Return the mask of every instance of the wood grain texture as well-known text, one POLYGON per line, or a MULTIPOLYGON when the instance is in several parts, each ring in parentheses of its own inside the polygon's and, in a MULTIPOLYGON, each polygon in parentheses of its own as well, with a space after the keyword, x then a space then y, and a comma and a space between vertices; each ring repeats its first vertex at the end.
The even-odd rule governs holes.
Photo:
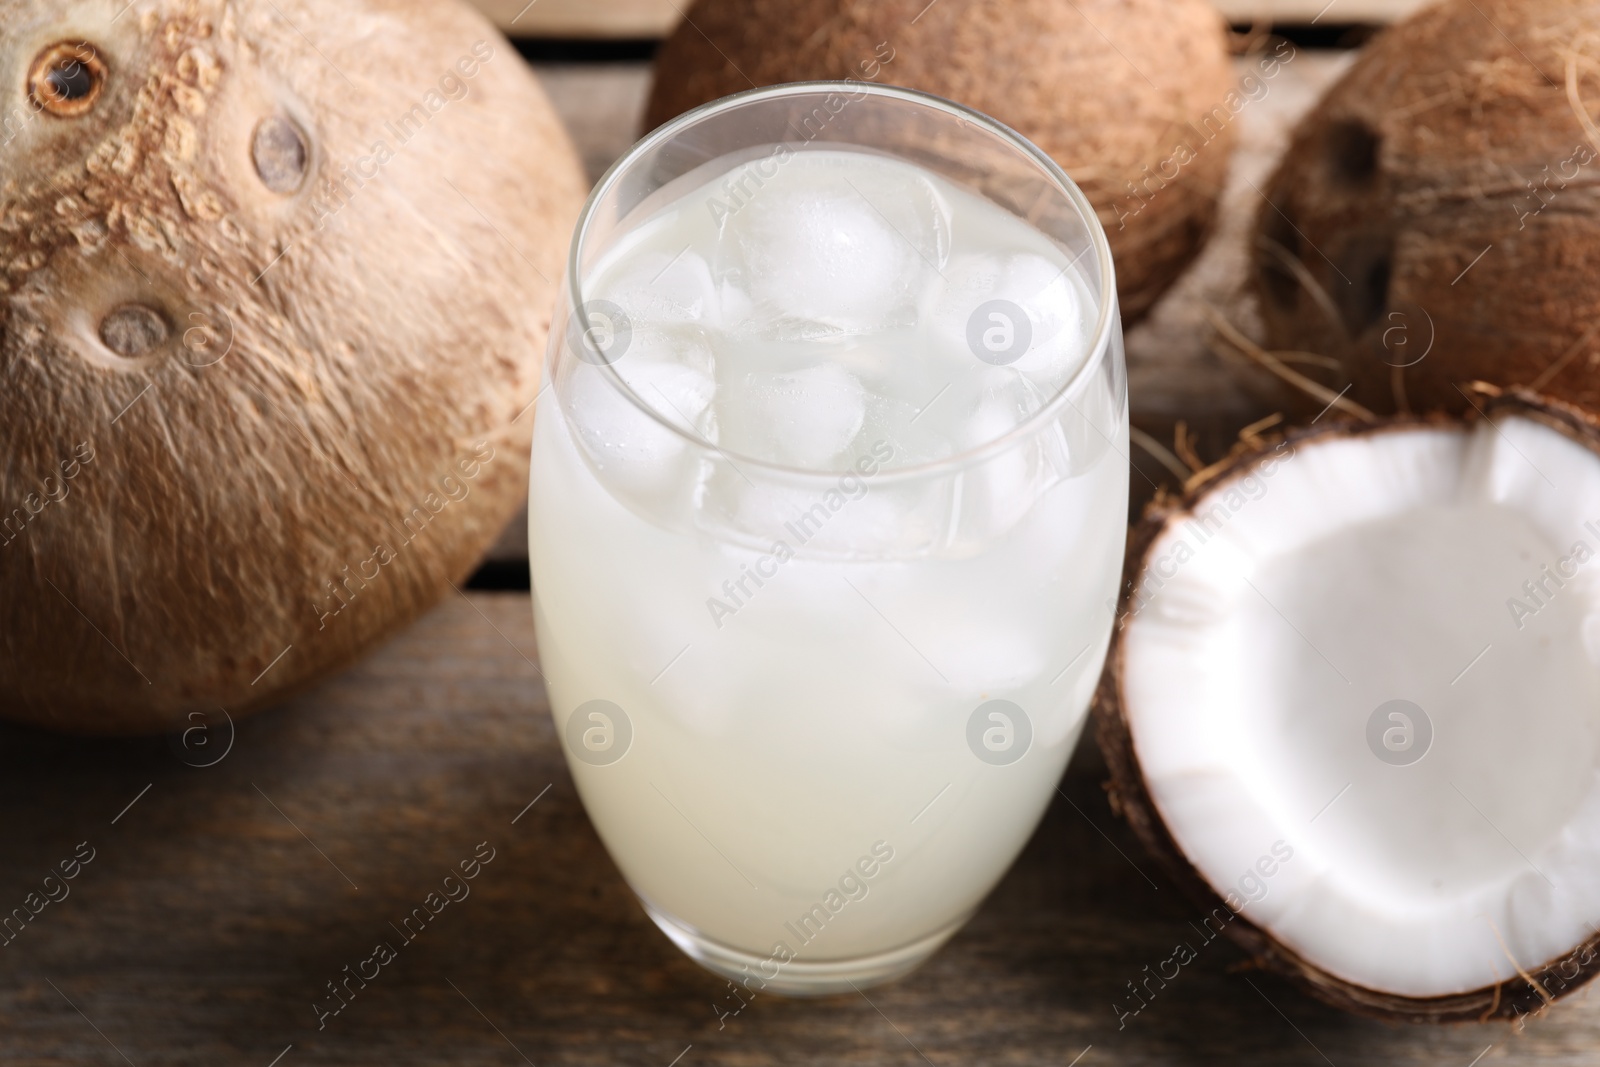
POLYGON ((581 39, 645 39, 665 36, 678 22, 689 0, 471 0, 509 36, 581 39))
MULTIPOLYGON (((602 39, 652 38, 665 36, 678 23, 688 0, 538 0, 530 5, 527 0, 473 0, 473 2, 511 36, 602 39)), ((1388 23, 1419 7, 1424 0, 1298 0, 1217 0, 1216 5, 1225 18, 1240 25, 1263 20, 1284 24, 1318 24, 1388 23)))
POLYGON ((1241 968, 1242 956, 1222 939, 1203 946, 1192 911, 1107 807, 1096 750, 1082 748, 1032 843, 971 924, 923 969, 891 987, 808 1003, 760 997, 720 1026, 712 1005, 727 987, 683 958, 635 904, 586 820, 558 749, 538 671, 527 595, 476 594, 451 600, 364 663, 290 705, 240 724, 231 753, 211 768, 184 766, 162 740, 89 744, 7 727, 0 735, 0 907, 18 906, 84 840, 96 850, 62 902, 48 905, 0 954, 0 1062, 19 1065, 269 1067, 320 1065, 646 1065, 768 1064, 891 1065, 1100 1065, 1433 1065, 1592 1064, 1600 1045, 1600 1004, 1563 1003, 1519 1033, 1504 1025, 1397 1029, 1321 1008, 1275 978, 1241 968), (319 1032, 312 1004, 346 965, 355 966, 459 862, 486 840, 496 851, 462 902, 450 905, 319 1032), (1125 987, 1168 958, 1181 940, 1200 954, 1121 1027, 1113 1003, 1132 1006, 1125 987))
POLYGON ((1382 24, 1399 20, 1422 6, 1427 0, 1214 0, 1215 5, 1230 22, 1241 24, 1263 21, 1287 25, 1317 25, 1382 24))

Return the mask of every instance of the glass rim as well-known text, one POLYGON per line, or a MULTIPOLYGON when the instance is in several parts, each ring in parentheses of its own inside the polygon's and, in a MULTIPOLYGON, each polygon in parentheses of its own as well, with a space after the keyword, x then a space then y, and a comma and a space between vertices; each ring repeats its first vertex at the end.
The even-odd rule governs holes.
MULTIPOLYGON (((1080 387, 1097 373, 1110 351, 1116 304, 1115 269, 1107 236, 1094 207, 1076 183, 1057 162, 1020 132, 992 117, 952 100, 919 90, 852 80, 813 80, 756 88, 721 97, 675 117, 642 137, 606 170, 589 194, 576 221, 566 265, 569 324, 574 316, 588 329, 582 294, 581 255, 599 205, 638 159, 677 134, 712 117, 764 99, 823 93, 865 94, 925 107, 987 130, 1036 163, 1084 221, 1090 245, 1072 261, 1073 265, 1092 249, 1096 253, 1101 277, 1097 318, 1086 358, 1045 404, 997 438, 938 459, 900 467, 880 468, 873 482, 912 480, 977 465, 1005 452, 1058 418, 1080 387)), ((787 480, 834 480, 853 471, 853 466, 830 470, 791 466, 736 452, 709 440, 669 419, 641 398, 608 360, 595 363, 607 380, 641 413, 693 448, 719 456, 739 467, 748 466, 787 480)), ((565 347, 570 326, 557 341, 565 347)))

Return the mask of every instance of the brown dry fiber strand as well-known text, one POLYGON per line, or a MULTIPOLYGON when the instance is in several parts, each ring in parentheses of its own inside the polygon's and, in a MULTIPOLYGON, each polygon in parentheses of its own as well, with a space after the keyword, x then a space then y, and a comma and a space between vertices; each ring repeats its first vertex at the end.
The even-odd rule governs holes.
POLYGON ((119 12, 121 0, 86 0, 67 9, 44 0, 0 0, 0 81, 64 86, 6 115, 0 189, 0 716, 78 732, 172 730, 193 710, 247 712, 346 662, 450 592, 513 513, 524 495, 531 416, 518 417, 534 395, 562 257, 584 184, 568 139, 533 76, 497 32, 465 4, 362 0, 332 8, 302 0, 163 0, 119 12), (63 40, 72 44, 55 74, 34 70, 36 58, 63 40), (74 51, 98 84, 90 100, 74 51), (293 28, 316 25, 321 51, 293 28))
POLYGON ((706 101, 754 87, 805 80, 853 78, 920 89, 964 103, 1018 129, 1059 162, 1093 202, 1111 241, 1124 320, 1140 318, 1195 256, 1211 228, 1233 138, 1238 97, 1221 19, 1205 0, 1085 0, 1074 5, 1035 0, 947 0, 930 6, 923 0, 699 0, 662 48, 645 122, 651 128, 706 101))
POLYGON ((1600 4, 1575 0, 1450 0, 1380 34, 1298 128, 1259 217, 1256 277, 1270 348, 1311 350, 1339 357, 1342 370, 1323 379, 1336 390, 1353 381, 1351 396, 1375 410, 1465 410, 1469 403, 1457 386, 1471 380, 1536 387, 1595 411, 1600 403, 1600 289, 1593 280, 1600 269, 1600 145, 1591 116, 1600 110, 1600 4))

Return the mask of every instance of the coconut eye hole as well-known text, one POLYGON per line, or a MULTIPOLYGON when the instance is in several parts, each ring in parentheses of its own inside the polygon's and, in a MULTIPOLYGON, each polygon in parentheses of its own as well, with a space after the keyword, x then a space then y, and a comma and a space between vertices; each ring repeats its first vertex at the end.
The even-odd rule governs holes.
POLYGON ((109 71, 93 45, 79 41, 66 41, 49 46, 35 59, 30 72, 28 86, 30 96, 36 108, 61 117, 73 117, 84 114, 94 105, 104 88, 109 71))
POLYGON ((1391 234, 1367 233, 1352 237, 1341 250, 1334 251, 1333 255, 1341 273, 1351 284, 1333 286, 1333 296, 1348 335, 1353 338, 1359 336, 1378 322, 1389 304, 1389 292, 1393 270, 1393 244, 1391 234))
POLYGON ((171 330, 166 319, 159 311, 144 305, 128 304, 115 309, 105 317, 100 326, 101 340, 110 350, 125 358, 136 359, 147 355, 164 344, 170 338, 171 330))
POLYGON ((310 155, 305 136, 291 120, 282 116, 272 116, 261 121, 257 126, 252 139, 252 159, 259 178, 268 189, 281 195, 288 195, 298 190, 304 180, 310 155))

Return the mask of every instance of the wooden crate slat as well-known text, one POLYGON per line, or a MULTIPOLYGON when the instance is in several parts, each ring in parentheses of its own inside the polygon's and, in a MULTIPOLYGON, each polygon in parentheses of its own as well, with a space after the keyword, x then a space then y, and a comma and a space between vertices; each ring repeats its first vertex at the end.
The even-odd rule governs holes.
POLYGON ((1243 24, 1265 21, 1286 25, 1309 25, 1387 24, 1402 18, 1423 6, 1429 0, 1331 0, 1257 0, 1214 0, 1215 5, 1232 23, 1243 24))
POLYGON ((682 7, 687 6, 688 0, 569 0, 538 0, 530 5, 528 0, 471 0, 510 36, 591 39, 645 39, 665 36, 679 21, 682 7))
MULTIPOLYGON (((646 39, 665 36, 678 22, 689 0, 538 0, 530 5, 526 0, 472 0, 511 36, 593 39, 646 39)), ((1334 0, 1331 4, 1326 0, 1217 0, 1218 9, 1232 22, 1246 24, 1263 20, 1284 24, 1317 24, 1388 23, 1420 7, 1425 0, 1334 0)))

